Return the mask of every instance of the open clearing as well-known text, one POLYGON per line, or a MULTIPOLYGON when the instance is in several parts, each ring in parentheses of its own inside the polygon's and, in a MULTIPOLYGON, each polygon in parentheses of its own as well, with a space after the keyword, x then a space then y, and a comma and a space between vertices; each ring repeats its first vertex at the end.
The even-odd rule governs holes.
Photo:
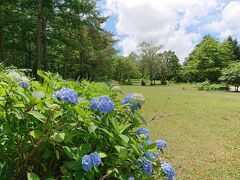
POLYGON ((215 179, 240 179, 240 93, 220 92, 214 92, 198 91, 192 85, 180 84, 180 85, 144 87, 138 86, 121 86, 123 93, 134 92, 142 93, 147 101, 142 110, 145 117, 148 120, 161 111, 168 98, 170 98, 165 109, 165 115, 170 116, 165 118, 150 122, 147 126, 151 134, 151 140, 162 139, 167 141, 169 146, 165 152, 164 157, 174 165, 177 173, 177 179, 204 179, 208 180, 215 179))

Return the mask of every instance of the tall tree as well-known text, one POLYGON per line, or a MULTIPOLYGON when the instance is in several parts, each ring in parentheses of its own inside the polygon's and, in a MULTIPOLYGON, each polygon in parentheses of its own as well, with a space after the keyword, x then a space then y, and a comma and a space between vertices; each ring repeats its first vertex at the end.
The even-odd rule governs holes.
POLYGON ((240 48, 236 39, 233 39, 230 35, 222 44, 222 50, 224 54, 224 58, 227 60, 232 61, 240 60, 240 48))
POLYGON ((221 69, 227 65, 228 59, 225 59, 221 47, 221 45, 216 39, 209 35, 208 35, 203 38, 203 39, 195 48, 188 58, 187 58, 185 63, 186 67, 184 68, 186 72, 187 76, 191 78, 191 81, 201 82, 202 81, 208 80, 212 82, 217 82, 221 74, 221 69))
POLYGON ((180 81, 180 75, 181 65, 179 64, 179 60, 174 51, 168 50, 170 51, 164 51, 164 52, 159 54, 160 58, 160 63, 159 69, 158 76, 159 80, 160 78, 161 84, 166 84, 166 81, 176 81, 174 82, 180 81))
POLYGON ((8 64, 23 68, 33 69, 33 73, 36 75, 37 69, 49 70, 53 72, 57 72, 65 78, 97 79, 110 78, 112 74, 113 57, 116 53, 112 46, 114 42, 111 34, 102 29, 101 25, 107 20, 101 15, 97 7, 96 0, 90 1, 63 1, 41 0, 36 1, 30 0, 25 1, 17 0, 1 1, 0 12, 0 59, 8 64))
POLYGON ((240 62, 236 62, 231 64, 230 65, 222 70, 222 77, 221 75, 220 80, 224 83, 228 85, 232 85, 235 86, 235 91, 239 91, 240 81, 240 62))
POLYGON ((139 55, 140 53, 140 58, 142 62, 146 67, 146 69, 148 73, 149 78, 151 82, 151 85, 155 84, 153 83, 156 78, 157 73, 159 68, 159 54, 158 56, 159 50, 163 47, 162 45, 158 46, 154 46, 153 44, 146 42, 142 42, 138 45, 139 55))
POLYGON ((0 55, 1 61, 5 63, 6 65, 7 63, 5 58, 5 54, 4 39, 4 34, 3 30, 4 24, 3 19, 4 21, 3 12, 3 0, 1 0, 0 3, 0 55))
POLYGON ((42 30, 43 22, 43 0, 38 0, 37 23, 37 34, 36 51, 36 57, 35 64, 34 73, 37 78, 38 79, 39 79, 37 75, 37 70, 41 68, 41 53, 42 55, 41 51, 42 45, 43 29, 42 30))

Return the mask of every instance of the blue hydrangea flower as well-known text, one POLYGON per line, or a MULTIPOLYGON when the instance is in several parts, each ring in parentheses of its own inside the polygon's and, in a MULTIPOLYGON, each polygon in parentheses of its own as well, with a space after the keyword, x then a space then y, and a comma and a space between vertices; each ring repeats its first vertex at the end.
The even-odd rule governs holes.
POLYGON ((112 100, 107 96, 101 96, 99 101, 98 108, 100 112, 106 113, 110 113, 112 112, 114 108, 114 104, 112 100))
POLYGON ((90 102, 90 106, 92 110, 98 110, 98 104, 99 102, 97 98, 92 98, 90 102))
POLYGON ((79 104, 78 103, 78 94, 73 90, 69 88, 63 88, 59 91, 56 91, 53 96, 54 97, 59 98, 62 102, 67 103, 79 104))
POLYGON ((101 159, 98 153, 96 152, 90 154, 92 161, 93 166, 97 167, 98 166, 100 165, 101 161, 101 159))
POLYGON ((158 150, 159 149, 166 148, 167 147, 167 143, 163 140, 157 140, 156 142, 158 150))
POLYGON ((140 135, 144 134, 146 136, 145 140, 149 140, 149 136, 150 136, 148 129, 144 128, 141 128, 137 130, 137 134, 140 135))
POLYGON ((137 110, 141 107, 137 104, 135 105, 133 105, 133 109, 136 110, 137 110))
POLYGON ((25 89, 28 89, 29 88, 29 84, 22 81, 21 81, 17 84, 20 86, 25 89))
POLYGON ((92 159, 90 155, 86 155, 82 158, 82 162, 83 168, 85 171, 89 171, 93 166, 92 159))
POLYGON ((9 71, 8 73, 8 77, 10 77, 13 83, 14 81, 19 83, 18 84, 18 85, 25 89, 28 89, 29 88, 29 84, 30 80, 26 77, 14 71, 9 71))
POLYGON ((131 93, 130 92, 127 96, 126 95, 122 101, 122 105, 129 104, 133 94, 131 93))
POLYGON ((175 180, 175 178, 176 174, 174 169, 171 163, 163 162, 161 164, 161 169, 162 167, 163 171, 167 176, 167 180, 175 180))
POLYGON ((146 152, 144 155, 144 156, 153 160, 156 160, 157 156, 155 156, 155 154, 151 152, 146 152))
POLYGON ((98 153, 96 152, 92 153, 90 155, 86 155, 82 158, 82 162, 83 168, 85 171, 89 171, 91 168, 99 166, 101 162, 101 159, 98 153))
POLYGON ((138 160, 138 164, 141 170, 147 174, 151 174, 153 170, 153 168, 152 163, 148 161, 144 158, 140 158, 142 159, 139 161, 138 160))
POLYGON ((135 180, 133 176, 132 176, 127 179, 129 180, 135 180))
POLYGON ((135 93, 131 94, 133 93, 129 93, 127 96, 126 95, 122 101, 122 105, 128 105, 132 106, 134 110, 136 110, 140 109, 144 102, 145 102, 144 98, 142 94, 135 93))

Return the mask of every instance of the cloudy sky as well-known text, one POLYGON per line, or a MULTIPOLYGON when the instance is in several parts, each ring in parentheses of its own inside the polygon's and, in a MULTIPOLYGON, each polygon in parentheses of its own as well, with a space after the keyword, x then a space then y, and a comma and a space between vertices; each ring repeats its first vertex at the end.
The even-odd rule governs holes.
POLYGON ((119 40, 115 47, 120 51, 122 55, 128 55, 130 52, 135 50, 138 43, 144 40, 154 43, 156 45, 163 44, 165 49, 170 49, 175 51, 182 63, 185 57, 189 54, 194 47, 201 39, 205 34, 210 34, 221 40, 230 35, 235 36, 240 42, 240 0, 102 0, 102 13, 110 17, 103 27, 115 35, 115 39, 119 40))

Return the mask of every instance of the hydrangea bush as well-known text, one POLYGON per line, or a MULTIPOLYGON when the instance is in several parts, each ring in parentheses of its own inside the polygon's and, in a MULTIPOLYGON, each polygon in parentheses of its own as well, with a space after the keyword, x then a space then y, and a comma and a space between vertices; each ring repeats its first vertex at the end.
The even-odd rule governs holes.
POLYGON ((58 75, 39 71, 38 73, 43 79, 43 83, 35 81, 31 81, 26 77, 22 75, 18 75, 13 72, 0 73, 0 177, 4 179, 55 179, 127 179, 131 180, 136 179, 169 179, 171 180, 175 178, 175 172, 171 164, 163 162, 161 157, 163 150, 167 145, 162 139, 155 142, 150 141, 150 132, 145 128, 139 128, 143 120, 140 111, 145 99, 142 95, 133 93, 128 95, 122 100, 119 98, 118 93, 115 88, 99 83, 91 83, 84 81, 80 83, 62 80, 58 75))

